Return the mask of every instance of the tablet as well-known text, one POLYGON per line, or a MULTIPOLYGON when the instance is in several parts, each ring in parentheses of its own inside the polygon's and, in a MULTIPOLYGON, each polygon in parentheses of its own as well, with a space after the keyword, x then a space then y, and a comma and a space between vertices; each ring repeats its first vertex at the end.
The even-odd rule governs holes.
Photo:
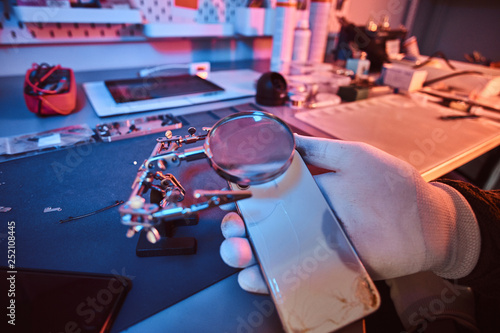
POLYGON ((119 80, 109 80, 83 83, 83 87, 97 115, 103 117, 147 111, 182 107, 205 103, 255 96, 255 81, 260 77, 260 73, 250 70, 230 70, 224 71, 211 72, 208 79, 203 79, 197 76, 184 75, 157 77, 128 78, 119 80))
POLYGON ((180 75, 178 76, 152 77, 147 77, 124 80, 105 81, 104 84, 116 103, 124 103, 163 98, 170 98, 180 96, 201 95, 220 92, 224 91, 224 89, 209 81, 194 75, 180 75))

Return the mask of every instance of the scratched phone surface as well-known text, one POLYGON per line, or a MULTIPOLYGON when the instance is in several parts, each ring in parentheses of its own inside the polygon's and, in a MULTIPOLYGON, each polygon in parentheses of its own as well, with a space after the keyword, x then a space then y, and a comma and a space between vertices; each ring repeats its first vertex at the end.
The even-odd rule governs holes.
MULTIPOLYGON (((253 197, 238 202, 238 208, 244 219, 247 230, 284 328, 288 332, 330 332, 362 318, 376 310, 380 303, 380 298, 376 289, 307 168, 299 155, 296 151, 292 164, 285 173, 273 181, 261 185, 249 186, 253 197)), ((232 188, 237 189, 236 185, 230 184, 232 188)))

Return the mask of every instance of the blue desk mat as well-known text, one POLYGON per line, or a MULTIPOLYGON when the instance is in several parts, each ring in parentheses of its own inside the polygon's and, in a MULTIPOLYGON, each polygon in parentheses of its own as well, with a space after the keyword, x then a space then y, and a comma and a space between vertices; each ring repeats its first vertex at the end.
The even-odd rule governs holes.
MULTIPOLYGON (((139 166, 152 152, 157 134, 109 143, 96 143, 5 162, 0 165, 0 194, 0 205, 13 208, 9 213, 1 213, 0 233, 2 253, 7 253, 7 221, 16 221, 16 267, 124 275, 132 280, 133 286, 126 299, 113 326, 112 332, 118 332, 176 303, 232 274, 237 271, 224 264, 219 255, 219 246, 223 239, 220 229, 220 222, 225 213, 217 207, 200 213, 199 225, 177 228, 176 237, 196 237, 198 244, 197 254, 193 255, 138 258, 135 253, 138 235, 131 239, 124 237, 127 229, 121 222, 117 206, 88 217, 61 224, 60 220, 89 213, 110 205, 119 200, 127 200, 131 192, 131 186, 139 166), (44 207, 62 207, 60 212, 43 213, 44 207)), ((170 172, 175 175, 186 189, 186 199, 188 203, 194 189, 222 189, 227 183, 211 169, 206 159, 183 164, 170 172)), ((221 117, 241 110, 257 108, 251 105, 236 109, 225 109, 179 117, 185 125, 182 129, 174 131, 174 135, 186 135, 188 126, 195 126, 201 131, 201 126, 211 126, 221 117)))

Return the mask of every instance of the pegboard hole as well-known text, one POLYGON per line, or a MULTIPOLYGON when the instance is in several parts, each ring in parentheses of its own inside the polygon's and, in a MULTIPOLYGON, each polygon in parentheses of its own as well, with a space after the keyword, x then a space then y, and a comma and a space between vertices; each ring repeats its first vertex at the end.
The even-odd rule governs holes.
POLYGON ((17 35, 15 31, 11 31, 11 34, 12 38, 15 38, 13 39, 17 38, 17 35))
POLYGON ((36 38, 36 34, 35 31, 31 30, 30 32, 32 37, 35 38, 36 38))
POLYGON ((61 23, 56 23, 56 27, 59 29, 63 28, 62 27, 61 23))
POLYGON ((49 33, 52 39, 53 38, 55 37, 55 34, 53 30, 52 29, 49 33))
POLYGON ((71 37, 69 38, 73 37, 72 32, 73 31, 69 30, 67 32, 68 37, 71 37))

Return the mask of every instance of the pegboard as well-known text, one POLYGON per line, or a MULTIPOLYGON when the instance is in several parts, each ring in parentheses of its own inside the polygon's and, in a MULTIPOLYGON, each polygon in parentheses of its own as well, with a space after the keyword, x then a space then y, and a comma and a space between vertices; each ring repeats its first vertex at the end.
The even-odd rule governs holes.
POLYGON ((199 0, 199 5, 197 10, 190 10, 179 7, 175 7, 175 0, 131 0, 135 8, 140 9, 146 22, 151 23, 233 23, 235 20, 235 15, 236 7, 242 6, 247 2, 244 0, 199 0))
MULTIPOLYGON (((0 44, 5 45, 80 42, 145 40, 142 31, 142 26, 138 24, 78 23, 25 23, 20 21, 13 12, 11 7, 7 5, 7 0, 3 0, 3 5, 0 9, 0 44)), ((175 6, 175 0, 130 0, 132 7, 139 9, 145 23, 234 23, 236 8, 245 4, 246 0, 199 0, 198 10, 187 9, 175 6)))

